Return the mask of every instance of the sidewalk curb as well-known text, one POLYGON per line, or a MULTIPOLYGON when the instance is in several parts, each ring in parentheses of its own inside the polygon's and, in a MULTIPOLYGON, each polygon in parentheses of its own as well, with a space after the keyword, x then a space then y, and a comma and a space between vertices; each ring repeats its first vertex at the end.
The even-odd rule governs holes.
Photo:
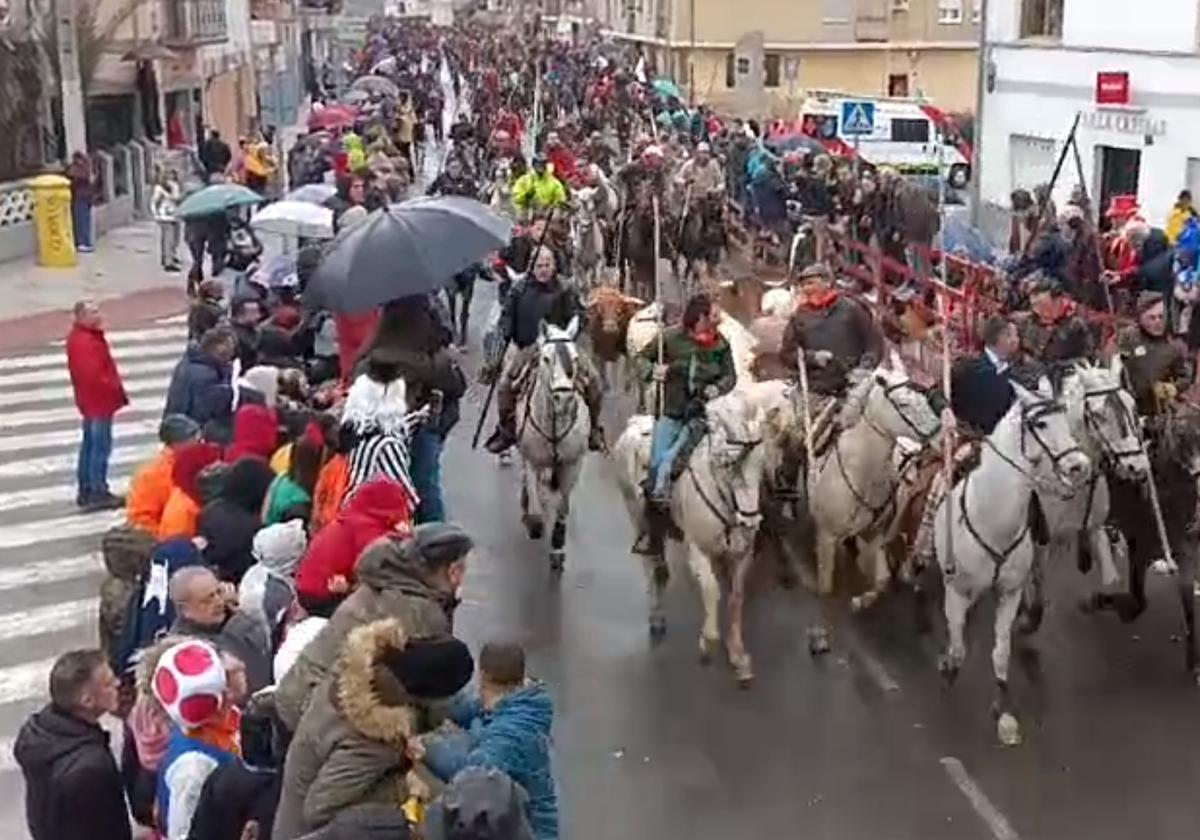
MULTIPOLYGON (((155 318, 178 314, 187 310, 187 297, 180 284, 146 289, 98 301, 105 318, 106 329, 127 327, 155 318)), ((0 352, 7 353, 37 347, 64 336, 68 330, 72 316, 71 309, 57 309, 9 319, 0 319, 0 352)))

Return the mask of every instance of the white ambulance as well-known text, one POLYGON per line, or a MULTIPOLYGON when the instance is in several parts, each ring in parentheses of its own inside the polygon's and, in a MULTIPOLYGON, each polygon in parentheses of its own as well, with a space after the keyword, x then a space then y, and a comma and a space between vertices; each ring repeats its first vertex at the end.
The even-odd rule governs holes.
POLYGON ((962 139, 949 115, 926 102, 908 99, 857 97, 843 93, 818 91, 809 93, 802 106, 797 131, 816 139, 832 153, 849 157, 857 155, 866 163, 877 167, 887 166, 906 174, 937 174, 940 160, 949 186, 960 190, 969 183, 973 156, 971 146, 962 139), (857 134, 841 123, 847 113, 865 129, 869 123, 869 133, 857 134), (857 107, 857 103, 869 103, 874 109, 857 107))

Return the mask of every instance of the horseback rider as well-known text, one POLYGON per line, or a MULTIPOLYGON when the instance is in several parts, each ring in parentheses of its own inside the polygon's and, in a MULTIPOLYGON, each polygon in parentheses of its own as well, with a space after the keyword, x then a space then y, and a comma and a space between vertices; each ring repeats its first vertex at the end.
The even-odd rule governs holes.
POLYGON ((1094 352, 1093 335, 1086 322, 1079 314, 1077 304, 1065 294, 1057 280, 1045 278, 1036 285, 1030 295, 1030 312, 1018 318, 1022 357, 1019 365, 1027 370, 1028 377, 1032 382, 1042 375, 1048 375, 1055 384, 1074 363, 1092 359, 1094 352))
MULTIPOLYGON (((574 289, 560 278, 555 256, 551 248, 543 246, 537 253, 531 274, 517 280, 506 298, 500 324, 503 339, 511 342, 516 348, 497 387, 497 424, 485 447, 494 454, 501 454, 517 442, 516 406, 521 384, 532 361, 536 358, 539 327, 543 320, 564 329, 574 317, 583 317, 583 308, 574 289)), ((585 354, 578 358, 577 379, 588 407, 590 424, 589 447, 594 451, 604 450, 604 437, 600 415, 602 394, 599 379, 586 360, 585 354)), ((493 368, 485 370, 485 379, 495 376, 497 371, 493 368)))
POLYGON ((784 334, 781 350, 782 361, 793 374, 798 374, 798 351, 804 349, 809 388, 814 394, 839 395, 847 389, 849 372, 858 368, 872 368, 882 360, 884 341, 882 333, 862 304, 847 296, 841 295, 833 285, 827 267, 818 264, 808 267, 799 279, 798 301, 784 334))
POLYGON ((639 354, 637 361, 644 380, 657 382, 662 387, 662 412, 656 420, 652 437, 650 470, 645 484, 647 528, 633 549, 635 553, 657 557, 661 552, 668 519, 666 511, 670 485, 675 474, 685 466, 692 451, 704 433, 706 403, 731 391, 737 382, 731 347, 717 329, 719 316, 708 294, 700 293, 693 296, 685 306, 681 325, 667 330, 662 339, 662 364, 658 363, 658 342, 650 342, 639 354))
POLYGON ((556 208, 565 207, 569 201, 566 188, 549 167, 545 155, 539 154, 534 156, 531 169, 516 181, 513 188, 513 204, 519 210, 526 213, 543 212, 556 208))
POLYGON ((689 206, 713 196, 721 196, 725 190, 724 173, 719 162, 712 154, 710 145, 705 141, 696 145, 695 155, 683 163, 674 179, 676 186, 682 191, 681 196, 690 195, 689 206))
POLYGON ((1137 301, 1137 324, 1126 328, 1118 335, 1117 348, 1124 359, 1124 366, 1140 416, 1158 415, 1178 397, 1180 389, 1187 384, 1187 360, 1183 349, 1167 335, 1164 296, 1157 292, 1142 292, 1137 301))
MULTIPOLYGON (((950 404, 941 411, 943 433, 958 432, 961 438, 954 451, 954 472, 959 475, 978 463, 979 443, 990 435, 1009 410, 1017 396, 1010 383, 1015 373, 1014 364, 1020 353, 1020 339, 1016 324, 1009 317, 999 315, 988 318, 983 327, 984 350, 980 355, 960 361, 952 372, 950 404)), ((955 477, 948 486, 945 474, 939 471, 933 475, 921 514, 921 520, 914 540, 912 556, 916 569, 928 568, 935 560, 935 515, 955 477)), ((945 396, 940 390, 929 396, 932 407, 945 406, 945 396)))
POLYGON ((438 175, 428 188, 426 194, 430 196, 459 196, 471 198, 477 198, 479 192, 476 184, 466 173, 463 163, 458 156, 452 155, 447 159, 444 171, 438 175))

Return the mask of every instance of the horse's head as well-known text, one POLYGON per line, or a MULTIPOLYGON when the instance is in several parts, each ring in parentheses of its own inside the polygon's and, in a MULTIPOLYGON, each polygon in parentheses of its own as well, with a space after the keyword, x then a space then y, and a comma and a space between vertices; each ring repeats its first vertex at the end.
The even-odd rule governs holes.
POLYGON ((756 529, 761 520, 760 496, 765 463, 763 443, 762 414, 758 407, 736 391, 709 402, 706 409, 714 471, 717 481, 725 483, 725 491, 731 496, 737 525, 756 529))
POLYGON ((1064 381, 1063 394, 1070 423, 1077 439, 1088 444, 1092 455, 1108 463, 1120 477, 1140 481, 1150 470, 1149 458, 1139 432, 1135 402, 1132 396, 1122 385, 1122 365, 1120 355, 1115 353, 1108 368, 1081 365, 1064 381))
POLYGON ((930 405, 925 393, 910 379, 903 363, 898 354, 892 353, 890 367, 881 365, 870 375, 863 398, 863 417, 893 440, 906 437, 922 443, 928 443, 939 431, 940 422, 930 405))
POLYGON ((1056 481, 1072 492, 1082 487, 1091 477, 1092 462, 1080 447, 1072 429, 1064 404, 1057 399, 1047 378, 1041 377, 1037 391, 1031 391, 1014 381, 1012 385, 1017 401, 1001 423, 1019 423, 1021 457, 1028 463, 1035 477, 1056 481))
POLYGON ((579 354, 575 342, 580 327, 578 316, 572 318, 566 328, 560 328, 543 321, 539 324, 538 354, 539 376, 556 401, 572 401, 577 393, 575 381, 579 362, 578 358, 579 354))
POLYGON ((578 212, 577 218, 580 225, 587 225, 594 224, 596 219, 597 187, 584 187, 575 191, 574 196, 578 212))

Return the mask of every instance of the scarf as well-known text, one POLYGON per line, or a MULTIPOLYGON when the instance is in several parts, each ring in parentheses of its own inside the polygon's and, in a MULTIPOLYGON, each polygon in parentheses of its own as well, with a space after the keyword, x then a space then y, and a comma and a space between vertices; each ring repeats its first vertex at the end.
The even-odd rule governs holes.
POLYGON ((715 329, 712 329, 700 332, 692 332, 691 337, 695 343, 704 349, 710 349, 715 346, 720 338, 719 332, 715 329))
POLYGON ((802 300, 803 306, 808 309, 815 310, 825 310, 831 307, 839 298, 839 294, 836 289, 825 289, 804 293, 802 300))
POLYGON ((222 711, 213 719, 198 728, 187 733, 189 737, 216 748, 236 757, 241 758, 240 729, 241 711, 231 704, 227 703, 222 711))

